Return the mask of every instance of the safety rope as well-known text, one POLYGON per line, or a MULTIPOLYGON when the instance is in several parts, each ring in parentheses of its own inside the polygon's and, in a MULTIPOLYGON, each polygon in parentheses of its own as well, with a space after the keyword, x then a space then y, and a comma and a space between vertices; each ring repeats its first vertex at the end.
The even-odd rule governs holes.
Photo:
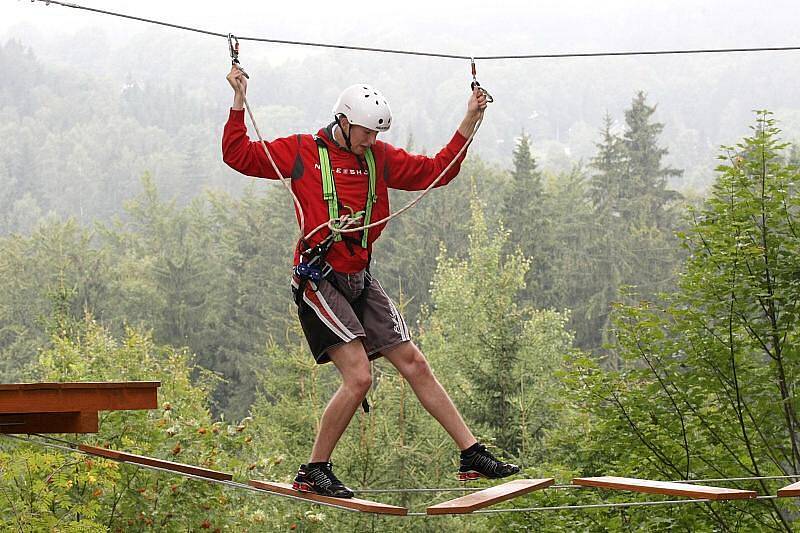
MULTIPOLYGON (((501 55, 470 56, 453 54, 347 45, 304 41, 287 40, 259 37, 239 37, 239 39, 257 42, 360 51, 453 59, 505 60, 597 57, 691 54, 708 54, 754 52, 794 51, 800 50, 800 46, 746 47, 683 49, 632 51, 575 52, 561 53, 540 53, 501 55)), ((52 4, 71 8, 179 29, 219 37, 227 37, 227 34, 130 15, 112 11, 88 7, 72 3, 53 0, 31 0, 32 3, 38 2, 48 5, 52 4)))
MULTIPOLYGON (((379 220, 360 226, 355 226, 362 217, 349 213, 343 214, 337 218, 331 218, 304 235, 305 227, 305 219, 304 212, 298 198, 292 189, 289 179, 284 176, 274 161, 259 128, 246 96, 242 95, 244 106, 252 123, 260 144, 264 151, 273 169, 283 185, 291 196, 299 217, 301 242, 309 242, 310 238, 326 226, 334 234, 348 233, 362 231, 386 223, 414 206, 435 187, 452 167, 461 157, 477 133, 483 120, 483 111, 480 111, 479 117, 465 143, 450 162, 429 185, 429 186, 402 208, 379 220)), ((238 69, 244 77, 249 79, 249 75, 244 71, 239 60, 239 38, 233 34, 227 35, 232 65, 238 69)), ((486 96, 488 102, 494 101, 490 94, 477 82, 475 60, 470 58, 472 76, 473 80, 471 86, 472 90, 477 89, 486 96)))
MULTIPOLYGON (((498 509, 483 509, 474 511, 469 514, 527 513, 534 512, 605 509, 707 503, 715 503, 746 502, 777 499, 777 495, 763 495, 741 500, 723 500, 700 499, 664 500, 637 502, 624 502, 527 507, 517 507, 498 509)), ((264 494, 265 491, 240 482, 215 479, 139 463, 134 463, 108 457, 103 458, 133 466, 207 482, 211 482, 232 488, 243 489, 264 494)), ((94 455, 79 449, 77 443, 41 434, 32 434, 39 439, 32 439, 30 434, 27 438, 2 433, 2 436, 28 443, 72 453, 78 453, 93 457, 94 455)), ((356 494, 374 493, 459 492, 484 490, 485 487, 471 488, 428 488, 406 489, 354 489, 356 494)), ((689 483, 731 481, 797 479, 800 475, 784 475, 782 476, 762 476, 689 480, 678 480, 673 482, 689 483)), ((307 498, 280 493, 267 492, 271 495, 307 502, 307 498)), ((313 501, 313 503, 348 511, 355 509, 325 502, 313 501)), ((409 512, 406 517, 432 517, 453 515, 431 515, 421 512, 409 512)), ((590 488, 573 485, 552 485, 547 489, 562 488, 578 488, 586 490, 590 488)))
POLYGON ((348 214, 342 215, 337 221, 331 220, 321 224, 308 233, 303 239, 307 240, 317 232, 323 228, 328 227, 331 232, 340 233, 348 233, 360 231, 386 223, 400 215, 420 202, 442 179, 454 164, 460 159, 478 131, 483 120, 483 112, 481 112, 479 118, 465 143, 450 162, 430 184, 427 188, 404 206, 398 210, 381 219, 365 225, 357 226, 352 226, 360 220, 348 214))

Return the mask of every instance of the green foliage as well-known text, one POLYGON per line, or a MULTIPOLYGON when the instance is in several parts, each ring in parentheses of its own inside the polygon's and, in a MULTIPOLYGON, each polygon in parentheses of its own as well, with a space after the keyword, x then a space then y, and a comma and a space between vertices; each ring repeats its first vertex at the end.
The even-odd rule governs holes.
MULTIPOLYGON (((41 354, 34 378, 39 381, 103 381, 160 380, 160 408, 150 412, 136 411, 114 412, 101 415, 100 432, 84 441, 92 444, 246 475, 250 467, 239 458, 247 455, 252 446, 253 435, 246 424, 230 425, 212 419, 207 400, 218 379, 202 371, 193 378, 194 368, 187 353, 155 345, 150 335, 130 329, 120 341, 90 318, 79 321, 56 315, 56 321, 62 328, 53 333, 48 347, 41 354)), ((233 495, 216 485, 154 473, 100 459, 47 451, 31 444, 4 440, 0 449, 0 461, 3 465, 0 481, 0 506, 9 523, 17 524, 25 531, 55 530, 66 531, 147 530, 180 531, 201 529, 206 521, 214 528, 235 527, 239 529, 254 527, 253 514, 259 506, 241 495, 233 495)))
POLYGON ((434 279, 430 317, 425 326, 423 344, 435 367, 445 369, 441 379, 469 420, 502 449, 526 462, 533 458, 531 447, 537 443, 543 430, 554 421, 552 406, 548 402, 554 383, 554 372, 569 349, 571 338, 564 328, 567 316, 549 311, 537 311, 517 304, 518 294, 524 287, 524 279, 529 263, 519 252, 504 257, 508 234, 502 230, 490 238, 481 204, 473 196, 471 230, 466 259, 449 258, 442 250, 434 279))
POLYGON ((66 316, 81 317, 86 309, 96 309, 108 295, 108 256, 106 251, 95 248, 92 243, 92 232, 81 228, 73 220, 65 223, 43 223, 29 237, 13 236, 0 239, 0 290, 4 296, 0 300, 0 379, 11 382, 30 378, 31 370, 41 346, 46 343, 50 332, 52 312, 57 308, 66 316))
MULTIPOLYGON (((713 192, 699 213, 694 211, 690 229, 682 236, 689 254, 676 293, 663 295, 664 305, 646 303, 618 307, 615 320, 616 350, 623 362, 618 372, 603 372, 590 360, 581 361, 571 375, 575 409, 587 411, 591 422, 581 439, 588 444, 578 447, 578 456, 584 458, 582 473, 590 475, 605 472, 654 479, 691 479, 783 475, 797 473, 797 399, 794 390, 800 364, 796 343, 798 332, 798 237, 796 230, 800 205, 796 188, 798 169, 785 164, 786 144, 781 142, 773 119, 765 112, 759 112, 752 136, 733 147, 725 147, 713 192)), ((731 529, 790 531, 794 504, 790 501, 768 500, 760 504, 705 505, 684 507, 675 512, 670 526, 674 529, 708 530, 731 529)), ((773 495, 781 482, 763 481, 732 484, 773 495)), ((639 519, 653 529, 663 515, 652 513, 639 519)), ((566 435, 562 441, 566 446, 573 437, 566 435)))

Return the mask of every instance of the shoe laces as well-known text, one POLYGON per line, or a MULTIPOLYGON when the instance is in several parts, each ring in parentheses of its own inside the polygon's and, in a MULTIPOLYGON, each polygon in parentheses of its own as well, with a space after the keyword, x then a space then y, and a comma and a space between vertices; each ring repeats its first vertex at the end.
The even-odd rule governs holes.
POLYGON ((321 488, 327 488, 331 486, 341 486, 342 484, 335 475, 332 470, 333 466, 331 462, 327 462, 321 465, 310 468, 307 474, 315 483, 315 484, 321 488))
POLYGON ((494 470, 500 465, 500 461, 495 458, 492 453, 488 451, 484 445, 479 445, 478 449, 474 452, 470 458, 472 463, 479 468, 490 469, 494 470))

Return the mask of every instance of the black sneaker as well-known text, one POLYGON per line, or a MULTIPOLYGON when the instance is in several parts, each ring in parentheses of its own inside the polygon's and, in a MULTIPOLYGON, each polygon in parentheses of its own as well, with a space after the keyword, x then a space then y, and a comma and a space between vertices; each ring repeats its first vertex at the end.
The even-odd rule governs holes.
POLYGON ((352 498, 354 493, 349 489, 332 473, 332 462, 324 462, 320 463, 311 463, 301 465, 293 484, 293 489, 303 492, 310 492, 325 496, 340 498, 352 498))
POLYGON ((520 471, 520 467, 516 465, 497 460, 491 453, 487 451, 485 446, 481 444, 477 444, 461 453, 461 458, 458 476, 459 481, 468 481, 477 479, 481 477, 492 479, 502 478, 516 474, 520 471))

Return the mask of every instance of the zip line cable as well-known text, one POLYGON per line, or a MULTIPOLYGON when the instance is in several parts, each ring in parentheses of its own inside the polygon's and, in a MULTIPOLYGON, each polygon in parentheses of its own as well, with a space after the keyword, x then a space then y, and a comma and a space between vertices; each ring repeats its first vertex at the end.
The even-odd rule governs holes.
MULTIPOLYGON (((326 43, 276 39, 259 37, 237 37, 241 40, 279 44, 360 51, 465 60, 473 59, 486 60, 546 59, 561 58, 637 56, 692 54, 792 51, 800 50, 800 46, 744 47, 658 50, 550 53, 472 56, 421 51, 371 47, 326 43)), ((54 0, 31 0, 32 3, 39 2, 48 5, 52 4, 75 9, 173 28, 219 37, 227 38, 228 34, 215 32, 188 26, 182 25, 100 9, 54 0)))
MULTIPOLYGON (((592 57, 683 54, 779 51, 800 50, 800 46, 671 50, 562 53, 509 55, 501 56, 468 56, 438 53, 323 43, 285 40, 256 37, 240 37, 177 24, 54 0, 31 0, 31 2, 41 2, 101 14, 219 37, 228 38, 233 63, 247 77, 238 62, 238 41, 243 40, 305 46, 421 56, 467 60, 471 62, 473 78, 473 90, 477 87, 492 101, 491 96, 475 80, 475 60, 525 59, 546 58, 592 57), (233 39, 236 43, 234 54, 233 39)), ((248 102, 245 96, 244 103, 261 145, 271 165, 284 186, 290 194, 299 219, 301 242, 307 242, 315 233, 326 227, 334 234, 348 233, 361 231, 386 223, 414 206, 435 187, 471 143, 483 120, 483 111, 480 116, 465 144, 450 163, 428 187, 406 205, 383 219, 359 226, 355 225, 361 219, 345 214, 335 220, 332 219, 318 226, 305 235, 304 214, 298 199, 292 190, 289 181, 282 174, 275 163, 260 132, 248 102)))
MULTIPOLYGON (((518 513, 624 508, 706 503, 729 503, 726 501, 690 498, 681 500, 664 500, 633 502, 624 502, 528 507, 520 508, 482 509, 471 512, 470 515, 481 514, 518 513)), ((200 481, 216 483, 230 488, 241 489, 302 501, 308 503, 308 499, 292 495, 261 490, 247 484, 234 481, 219 480, 145 464, 128 462, 124 460, 103 457, 104 459, 127 464, 131 466, 184 477, 200 481)), ((78 449, 76 443, 40 434, 32 434, 39 439, 32 439, 30 434, 27 438, 8 434, 1 434, 5 437, 31 444, 94 457, 94 455, 78 449)), ((477 491, 485 488, 449 488, 443 489, 426 488, 422 489, 367 489, 355 490, 356 493, 402 492, 420 492, 477 491)), ((679 480, 676 482, 693 483, 716 481, 799 479, 800 475, 786 475, 784 476, 761 476, 734 478, 720 478, 700 480, 679 480)), ((357 510, 351 508, 314 500, 310 503, 326 506, 352 512, 357 510)), ((760 495, 753 498, 732 501, 759 501, 777 499, 777 495, 760 495)), ((452 516, 450 515, 429 515, 423 512, 409 512, 406 517, 421 517, 452 516)), ((586 490, 590 487, 570 485, 554 485, 548 488, 578 488, 586 490)))

